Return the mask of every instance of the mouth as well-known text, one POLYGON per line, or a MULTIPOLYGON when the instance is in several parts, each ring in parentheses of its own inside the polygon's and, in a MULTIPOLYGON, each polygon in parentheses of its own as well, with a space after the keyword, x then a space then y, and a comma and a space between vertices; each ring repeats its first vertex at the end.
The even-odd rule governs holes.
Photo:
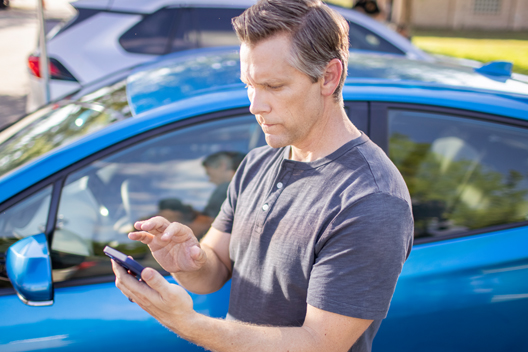
POLYGON ((273 129, 274 126, 277 126, 274 124, 263 124, 265 123, 261 124, 261 127, 264 133, 266 134, 270 134, 273 129))
POLYGON ((265 134, 271 134, 273 130, 274 130, 277 128, 278 124, 274 123, 266 123, 262 117, 261 116, 257 116, 257 121, 265 134))

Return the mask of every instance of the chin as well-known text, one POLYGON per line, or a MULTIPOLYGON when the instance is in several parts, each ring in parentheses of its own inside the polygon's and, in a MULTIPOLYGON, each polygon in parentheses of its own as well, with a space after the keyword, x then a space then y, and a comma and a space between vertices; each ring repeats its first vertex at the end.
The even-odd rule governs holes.
POLYGON ((277 138, 277 136, 271 136, 266 134, 265 137, 266 142, 270 147, 275 148, 281 148, 289 145, 291 144, 287 141, 283 139, 277 138))

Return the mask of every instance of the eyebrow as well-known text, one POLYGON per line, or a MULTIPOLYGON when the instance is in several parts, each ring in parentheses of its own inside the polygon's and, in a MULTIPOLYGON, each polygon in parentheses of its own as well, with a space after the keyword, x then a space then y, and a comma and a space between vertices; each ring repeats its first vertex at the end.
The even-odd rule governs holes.
MULTIPOLYGON (((260 83, 256 82, 253 83, 260 86, 268 86, 281 85, 285 83, 285 82, 279 79, 269 79, 271 80, 266 80, 260 83)), ((241 74, 239 78, 243 83, 248 84, 248 81, 246 80, 245 79, 246 76, 242 74, 241 74)))

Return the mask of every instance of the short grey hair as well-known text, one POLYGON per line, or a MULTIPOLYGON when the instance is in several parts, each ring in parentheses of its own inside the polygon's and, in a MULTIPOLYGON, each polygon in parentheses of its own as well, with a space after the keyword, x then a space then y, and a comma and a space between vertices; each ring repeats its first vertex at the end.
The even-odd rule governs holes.
POLYGON ((348 35, 349 29, 347 21, 339 14, 318 0, 260 0, 237 17, 233 18, 232 23, 239 39, 242 43, 253 46, 263 40, 278 34, 285 33, 289 35, 292 41, 291 65, 311 78, 314 83, 321 78, 328 63, 334 59, 340 59, 343 69, 339 84, 333 94, 337 101, 341 101, 341 93, 347 73, 349 40, 348 35))

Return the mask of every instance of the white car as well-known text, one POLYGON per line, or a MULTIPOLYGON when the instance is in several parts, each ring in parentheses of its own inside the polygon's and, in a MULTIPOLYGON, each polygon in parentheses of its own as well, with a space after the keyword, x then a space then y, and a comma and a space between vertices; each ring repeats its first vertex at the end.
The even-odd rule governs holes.
MULTIPOLYGON (((70 21, 59 25, 49 32, 47 38, 47 49, 50 60, 50 96, 52 101, 62 98, 78 90, 87 84, 101 79, 110 74, 151 60, 161 55, 192 48, 231 45, 237 45, 238 41, 231 25, 231 18, 237 16, 256 1, 249 0, 148 0, 79 0, 71 4, 78 12, 70 21)), ((422 60, 432 60, 429 56, 411 44, 408 40, 372 19, 358 12, 337 7, 333 7, 348 20, 350 28, 350 50, 357 50, 381 52, 422 60)), ((39 52, 37 48, 28 58, 30 77, 30 89, 27 102, 26 111, 30 112, 45 104, 43 84, 39 71, 39 52)))

